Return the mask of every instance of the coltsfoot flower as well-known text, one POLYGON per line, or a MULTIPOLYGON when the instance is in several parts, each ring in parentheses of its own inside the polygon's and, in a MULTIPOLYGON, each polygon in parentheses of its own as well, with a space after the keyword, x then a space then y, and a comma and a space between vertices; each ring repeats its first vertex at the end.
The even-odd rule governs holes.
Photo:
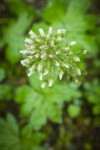
MULTIPOLYGON (((41 87, 44 88, 47 86, 51 87, 56 79, 62 80, 64 74, 68 75, 76 80, 77 76, 79 76, 81 75, 81 71, 78 64, 80 60, 78 54, 73 51, 72 48, 76 43, 76 41, 71 41, 68 43, 67 41, 65 44, 64 38, 66 31, 65 29, 57 29, 56 33, 51 26, 50 28, 49 26, 48 34, 47 32, 46 34, 42 28, 39 29, 39 33, 38 35, 36 34, 32 31, 29 32, 30 38, 26 38, 25 41, 26 50, 21 50, 20 53, 25 56, 26 59, 20 61, 22 65, 27 67, 28 69, 28 76, 30 76, 37 72, 38 72, 39 80, 41 80, 41 87)), ((86 50, 84 50, 83 53, 84 55, 86 52, 86 50)))

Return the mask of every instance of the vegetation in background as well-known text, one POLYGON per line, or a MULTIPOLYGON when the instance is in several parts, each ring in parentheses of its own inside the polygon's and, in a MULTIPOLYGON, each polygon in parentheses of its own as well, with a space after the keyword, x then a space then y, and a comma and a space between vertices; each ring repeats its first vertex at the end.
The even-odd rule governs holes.
POLYGON ((35 0, 31 1, 27 0, 0 0, 0 32, 1 36, 0 43, 0 115, 1 113, 0 122, 0 150, 64 150, 72 150, 70 149, 78 150, 82 149, 87 150, 99 150, 100 148, 99 140, 100 124, 100 99, 99 101, 100 93, 99 72, 100 62, 99 58, 100 48, 100 12, 99 8, 100 2, 96 0, 83 0, 85 1, 77 0, 41 0, 39 1, 35 0), (65 41, 71 41, 75 40, 77 43, 75 47, 76 52, 82 50, 87 50, 87 54, 81 57, 80 68, 81 66, 82 74, 78 83, 74 83, 72 79, 67 80, 65 76, 62 81, 56 80, 53 87, 42 89, 40 88, 41 83, 38 79, 38 75, 34 74, 28 78, 26 75, 26 71, 20 64, 21 57, 20 50, 25 49, 24 44, 25 37, 28 36, 29 29, 37 33, 39 28, 47 30, 50 25, 55 29, 62 28, 67 29, 67 33, 65 36, 65 41))

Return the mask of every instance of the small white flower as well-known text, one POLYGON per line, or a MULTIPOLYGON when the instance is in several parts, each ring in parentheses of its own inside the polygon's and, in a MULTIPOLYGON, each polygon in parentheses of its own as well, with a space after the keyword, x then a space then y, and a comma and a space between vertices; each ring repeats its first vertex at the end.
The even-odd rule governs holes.
POLYGON ((21 60, 21 63, 23 66, 27 66, 29 62, 29 60, 27 59, 23 60, 21 60))
POLYGON ((53 33, 53 28, 51 27, 49 27, 48 34, 52 35, 53 33))
POLYGON ((36 34, 32 31, 30 31, 29 34, 30 34, 32 39, 36 38, 36 34))
POLYGON ((78 68, 76 68, 76 72, 80 77, 81 74, 81 70, 78 68))
POLYGON ((43 74, 41 72, 39 75, 39 80, 42 80, 43 78, 43 74))
POLYGON ((60 66, 59 62, 57 61, 55 61, 55 66, 58 66, 56 67, 60 66))
POLYGON ((60 29, 58 29, 57 32, 58 35, 62 33, 62 30, 60 29))
POLYGON ((53 58, 54 56, 55 55, 49 54, 49 58, 53 58))
POLYGON ((48 33, 46 37, 48 40, 50 37, 53 33, 53 28, 51 27, 49 27, 48 33))
POLYGON ((25 41, 26 42, 24 43, 33 44, 33 41, 30 39, 26 38, 25 41))
POLYGON ((61 70, 59 73, 59 79, 61 80, 64 74, 63 70, 62 72, 61 70))
POLYGON ((33 66, 27 70, 29 70, 28 76, 31 76, 34 72, 35 66, 33 66))
POLYGON ((66 68, 70 68, 69 65, 65 64, 64 65, 66 68))
POLYGON ((34 40, 38 43, 40 43, 42 41, 38 38, 37 38, 34 40))
POLYGON ((54 41, 51 41, 50 46, 53 47, 54 47, 54 41))
POLYGON ((59 42, 63 41, 61 40, 63 39, 59 36, 56 41, 59 42))
POLYGON ((74 46, 76 43, 76 41, 71 41, 69 44, 69 46, 74 46))
POLYGON ((29 59, 32 59, 34 57, 32 56, 28 56, 29 59))
POLYGON ((28 50, 21 50, 20 53, 23 54, 27 54, 28 52, 28 50))
POLYGON ((41 58, 42 59, 46 59, 46 53, 44 53, 40 56, 41 58))
POLYGON ((34 45, 30 45, 29 49, 31 50, 34 49, 34 45))
POLYGON ((62 29, 62 33, 65 34, 66 33, 66 29, 62 29))
POLYGON ((34 56, 35 58, 39 58, 39 54, 35 54, 34 56))
POLYGON ((73 58, 75 62, 79 62, 80 60, 80 58, 76 56, 73 58))
POLYGON ((44 66, 40 63, 39 62, 37 69, 39 72, 42 71, 43 67, 44 66))
POLYGON ((67 51, 71 48, 69 47, 65 47, 64 50, 67 51))
POLYGON ((43 88, 44 89, 46 85, 46 82, 44 82, 41 84, 41 88, 43 88))
POLYGON ((45 33, 43 29, 41 28, 40 27, 39 32, 42 37, 45 37, 45 33))
POLYGON ((48 85, 50 88, 52 86, 54 81, 51 79, 50 78, 48 85))
POLYGON ((58 49, 56 52, 56 55, 60 54, 60 51, 58 49))
POLYGON ((47 75, 49 72, 49 70, 45 69, 43 75, 47 75))
POLYGON ((42 50, 45 50, 49 47, 46 45, 41 45, 39 48, 42 50))

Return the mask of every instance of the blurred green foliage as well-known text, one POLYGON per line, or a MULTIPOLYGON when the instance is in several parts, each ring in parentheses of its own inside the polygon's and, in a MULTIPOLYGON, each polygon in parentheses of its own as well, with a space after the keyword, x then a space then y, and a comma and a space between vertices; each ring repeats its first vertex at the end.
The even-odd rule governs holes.
MULTIPOLYGON (((0 33, 2 38, 0 40, 0 111, 1 115, 0 124, 0 150, 43 150, 47 149, 62 150, 81 149, 90 150, 95 149, 99 150, 100 148, 98 135, 98 131, 100 126, 100 93, 99 72, 100 62, 99 57, 100 51, 100 12, 95 1, 87 0, 82 1, 80 0, 43 0, 38 1, 18 0, 2 0, 0 3, 0 26, 1 24, 0 33), (76 40, 77 42, 75 49, 77 51, 86 49, 88 52, 86 56, 81 58, 82 75, 81 80, 78 84, 71 82, 73 81, 67 82, 66 78, 61 82, 57 81, 52 88, 47 88, 44 90, 40 88, 40 83, 37 78, 37 74, 27 79, 24 68, 20 64, 20 59, 21 57, 19 51, 24 48, 24 40, 28 33, 28 31, 32 29, 33 31, 38 32, 38 28, 43 28, 47 30, 49 25, 55 28, 67 28, 66 40, 76 40)), ((99 5, 99 0, 97 4, 99 5)))

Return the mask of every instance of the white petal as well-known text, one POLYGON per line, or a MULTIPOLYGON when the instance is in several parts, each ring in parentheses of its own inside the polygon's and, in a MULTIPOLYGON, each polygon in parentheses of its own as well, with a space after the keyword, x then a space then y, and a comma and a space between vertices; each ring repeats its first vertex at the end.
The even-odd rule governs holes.
POLYGON ((23 54, 27 54, 28 52, 28 50, 21 50, 20 53, 23 54))
POLYGON ((76 43, 76 41, 71 41, 69 44, 69 46, 74 46, 76 43))
POLYGON ((67 68, 69 68, 69 65, 65 64, 63 65, 67 68))
POLYGON ((33 44, 33 41, 30 39, 26 38, 25 41, 26 42, 24 43, 33 44))
POLYGON ((41 89, 42 87, 44 89, 46 85, 46 83, 44 81, 41 85, 41 89))
POLYGON ((54 81, 52 80, 53 79, 49 80, 48 86, 51 87, 52 86, 54 81))
POLYGON ((41 27, 39 30, 41 36, 44 37, 45 37, 45 33, 43 29, 41 27))

